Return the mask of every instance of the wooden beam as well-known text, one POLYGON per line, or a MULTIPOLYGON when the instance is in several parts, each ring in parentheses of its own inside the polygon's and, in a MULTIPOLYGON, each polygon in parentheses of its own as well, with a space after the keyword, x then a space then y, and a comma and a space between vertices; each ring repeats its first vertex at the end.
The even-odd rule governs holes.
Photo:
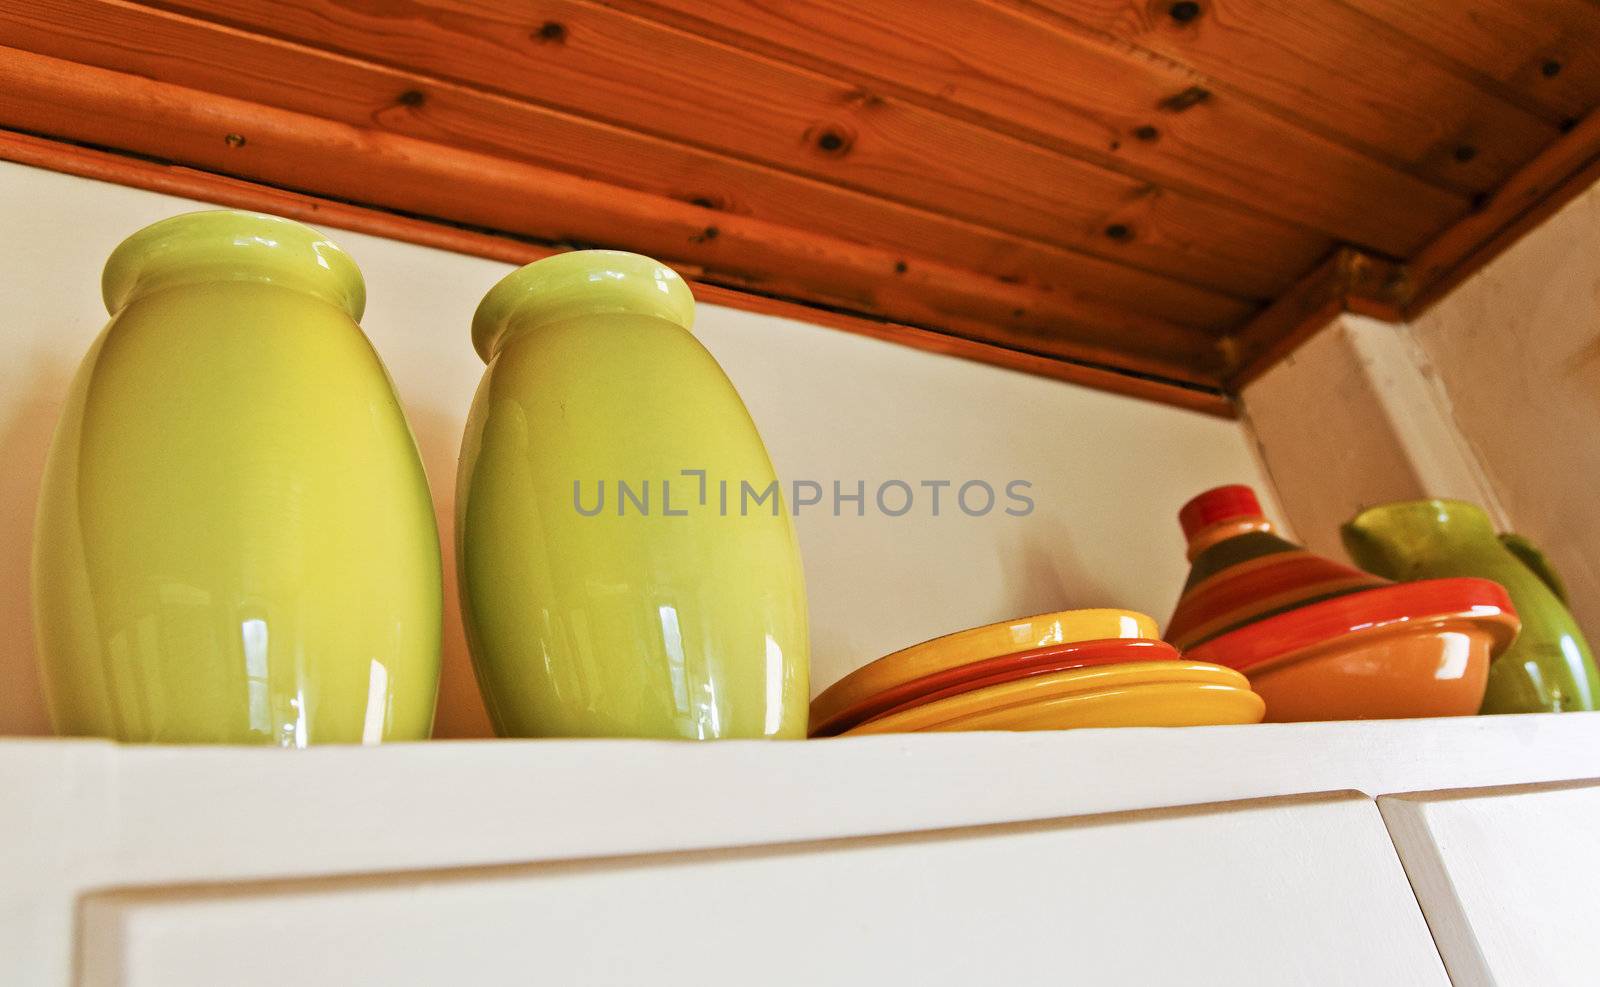
POLYGON ((1415 318, 1577 195, 1600 180, 1600 112, 1593 112, 1506 182, 1476 211, 1442 233, 1407 265, 1410 290, 1403 304, 1405 318, 1415 318))
POLYGON ((1577 195, 1600 181, 1600 114, 1591 114, 1517 173, 1478 210, 1441 234, 1410 262, 1400 266, 1342 247, 1312 274, 1223 342, 1225 357, 1234 368, 1226 376, 1226 385, 1233 393, 1286 356, 1342 312, 1350 311, 1396 322, 1415 318, 1577 195))
MULTIPOLYGON (((326 199, 207 172, 0 129, 0 159, 224 206, 264 211, 312 223, 520 265, 557 253, 561 248, 326 199)), ((1088 366, 916 327, 819 308, 798 301, 759 295, 691 277, 699 301, 809 322, 902 345, 1225 418, 1237 417, 1234 402, 1220 393, 1088 366)))
POLYGON ((1213 338, 1202 332, 1100 305, 1099 318, 1086 318, 1082 301, 977 274, 937 261, 726 213, 539 167, 399 135, 375 131, 10 49, 0 49, 0 126, 168 158, 218 173, 543 240, 615 246, 646 252, 707 280, 946 331, 1023 351, 1210 387, 1218 380, 1213 338))
POLYGON ((1335 251, 1324 263, 1250 322, 1236 335, 1223 340, 1224 355, 1231 368, 1226 377, 1226 386, 1233 394, 1294 351, 1344 311, 1356 311, 1379 318, 1398 320, 1400 311, 1394 300, 1405 286, 1403 269, 1346 246, 1335 251))
POLYGON ((1233 393, 1290 353, 1345 310, 1397 322, 1416 318, 1573 198, 1600 181, 1600 112, 1592 113, 1515 174, 1482 207, 1442 233, 1407 264, 1397 265, 1343 247, 1308 277, 1222 343, 1226 360, 1234 368, 1225 375, 1227 389, 1233 393))

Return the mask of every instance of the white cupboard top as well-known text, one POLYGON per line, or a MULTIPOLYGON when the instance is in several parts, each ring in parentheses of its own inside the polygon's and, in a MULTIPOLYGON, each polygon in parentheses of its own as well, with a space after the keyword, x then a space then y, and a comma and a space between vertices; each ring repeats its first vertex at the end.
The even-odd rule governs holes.
MULTIPOLYGON (((1575 713, 1456 719, 1049 732, 907 735, 797 742, 471 741, 302 750, 120 746, 102 741, 0 740, 0 953, 25 972, 62 969, 77 904, 90 892, 162 885, 353 875, 491 866, 873 836, 1313 793, 1356 791, 1367 795, 1600 778, 1600 714, 1575 713)), ((15 982, 52 982, 45 974, 15 982)))

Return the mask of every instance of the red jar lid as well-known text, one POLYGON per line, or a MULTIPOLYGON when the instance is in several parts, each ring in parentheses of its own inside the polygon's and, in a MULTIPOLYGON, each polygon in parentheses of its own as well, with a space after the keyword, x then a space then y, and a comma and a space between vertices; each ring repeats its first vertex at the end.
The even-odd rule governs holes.
POLYGON ((1186 538, 1193 538, 1196 533, 1216 523, 1246 517, 1262 517, 1262 510, 1258 500, 1252 489, 1245 485, 1226 485, 1203 492, 1186 503, 1179 511, 1179 520, 1186 538))

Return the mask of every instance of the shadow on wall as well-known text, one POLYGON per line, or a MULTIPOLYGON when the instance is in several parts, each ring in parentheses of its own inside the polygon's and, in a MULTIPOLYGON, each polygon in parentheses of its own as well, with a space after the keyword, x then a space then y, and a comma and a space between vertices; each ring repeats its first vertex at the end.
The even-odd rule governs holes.
POLYGON ((455 483, 462 433, 459 420, 430 408, 406 407, 406 415, 415 435, 430 487, 441 543, 444 597, 443 663, 433 737, 444 739, 493 737, 493 732, 473 672, 462 623, 455 559, 454 517, 455 483))
MULTIPOLYGON (((993 552, 992 578, 1001 583, 999 598, 1006 602, 990 609, 945 615, 952 623, 926 625, 925 629, 906 636, 881 639, 876 647, 864 652, 858 645, 859 635, 840 623, 819 623, 814 618, 811 626, 812 692, 813 697, 848 673, 894 651, 970 627, 1014 618, 1071 609, 1125 607, 1077 552, 1067 525, 1034 520, 1026 529, 1013 533, 997 534, 987 550, 993 552)), ((927 587, 907 582, 905 592, 924 592, 927 587)))
POLYGON ((1037 525, 1010 539, 1000 557, 1000 570, 1007 584, 1006 595, 1017 602, 1017 613, 999 615, 996 620, 1063 610, 1117 606, 1111 593, 1075 551, 1070 531, 1063 525, 1051 525, 1047 530, 1037 525))
POLYGON ((51 734, 36 657, 31 608, 31 547, 39 485, 53 432, 69 386, 72 368, 46 359, 37 359, 27 379, 33 383, 29 393, 17 401, 19 411, 0 427, 0 517, 6 520, 0 527, 0 684, 0 736, 51 734))

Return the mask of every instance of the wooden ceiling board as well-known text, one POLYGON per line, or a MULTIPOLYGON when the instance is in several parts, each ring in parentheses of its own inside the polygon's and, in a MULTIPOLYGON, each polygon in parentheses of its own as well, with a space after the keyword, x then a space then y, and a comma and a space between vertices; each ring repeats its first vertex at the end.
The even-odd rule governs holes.
POLYGON ((1203 71, 1236 92, 1247 93, 1287 116, 1317 126, 1351 144, 1399 164, 1445 188, 1476 194, 1494 187, 1558 134, 1558 120, 1544 119, 1452 72, 1436 52, 1387 24, 1337 0, 1198 0, 1187 6, 1167 0, 1026 0, 1067 20, 1203 71), (1173 17, 1173 9, 1197 11, 1190 17, 1173 17))
POLYGON ((444 78, 652 134, 692 134, 696 143, 796 174, 997 228, 1021 237, 1075 249, 1185 281, 1259 299, 1274 296, 1332 247, 1326 236, 1216 202, 1164 188, 812 72, 618 11, 569 0, 430 0, 381 4, 288 0, 265 6, 252 0, 178 0, 163 6, 372 60, 400 64, 444 78), (559 39, 544 38, 545 24, 559 26, 559 39))
POLYGON ((1448 229, 1408 262, 1405 273, 1408 283, 1403 302, 1406 318, 1414 317, 1560 207, 1569 198, 1591 187, 1600 177, 1600 113, 1591 113, 1558 141, 1545 148, 1531 163, 1497 190, 1480 209, 1448 229))
POLYGON ((1084 254, 1015 238, 993 230, 679 144, 399 70, 112 0, 39 0, 21 7, 0 5, 0 44, 159 80, 183 79, 188 87, 361 126, 524 161, 689 202, 709 203, 705 223, 715 225, 719 212, 743 215, 904 251, 908 256, 940 258, 993 278, 1038 287, 1054 312, 1072 311, 1072 320, 1126 328, 1150 320, 1217 330, 1236 323, 1256 307, 1246 300, 1084 254))
POLYGON ((897 94, 1167 187, 1193 189, 1251 205, 1280 219, 1310 226, 1332 236, 1398 255, 1414 248, 1451 218, 1467 211, 1466 199, 1222 92, 1204 75, 1093 36, 1074 35, 1053 19, 987 2, 944 2, 934 18, 922 2, 867 4, 838 0, 776 5, 758 0, 599 0, 734 44, 740 44, 897 94))
POLYGON ((785 294, 795 293, 795 270, 839 294, 817 299, 827 304, 877 307, 914 325, 945 325, 952 331, 1029 352, 1050 354, 1094 364, 1125 366, 1143 374, 1204 385, 1219 382, 1221 366, 1214 339, 1199 331, 1150 321, 1111 344, 1102 326, 1062 322, 1047 328, 1012 324, 995 310, 1045 302, 1032 290, 999 282, 970 284, 970 275, 934 261, 918 261, 905 272, 906 288, 880 275, 894 263, 894 252, 808 235, 749 218, 725 217, 714 237, 705 237, 705 209, 616 186, 407 137, 373 131, 14 50, 0 56, 0 119, 36 132, 57 125, 50 99, 66 100, 74 109, 70 138, 165 157, 176 148, 185 163, 291 188, 314 188, 326 195, 434 216, 451 215, 461 221, 552 241, 613 243, 627 235, 641 251, 692 266, 706 279, 785 294), (974 319, 965 312, 986 305, 993 319, 974 319), (218 133, 250 136, 236 144, 216 138, 218 133))
POLYGON ((912 2, 869 7, 846 0, 819 0, 779 7, 757 0, 599 0, 734 43, 753 46, 926 104, 1165 186, 1201 190, 1387 253, 1404 253, 1425 240, 1443 222, 1466 211, 1467 200, 1229 95, 1216 93, 1208 77, 1094 38, 1071 34, 1050 19, 990 3, 958 1, 941 5, 937 19, 912 2), (1315 171, 1321 180, 1307 185, 1306 171, 1315 171))
POLYGON ((1296 0, 403 0, 162 0, 0 0, 0 156, 151 187, 211 188, 216 199, 315 214, 318 201, 360 227, 509 259, 588 244, 639 250, 674 264, 708 291, 758 307, 808 306, 816 322, 1213 413, 1227 410, 1226 393, 1287 354, 1333 311, 1354 310, 1393 318, 1422 309, 1600 173, 1600 0, 1296 0))
POLYGON ((1425 3, 1414 0, 1344 0, 1348 4, 1404 32, 1448 58, 1457 71, 1475 78, 1491 80, 1524 104, 1559 122, 1579 120, 1596 108, 1600 82, 1600 5, 1591 0, 1474 0, 1470 3, 1425 3))

